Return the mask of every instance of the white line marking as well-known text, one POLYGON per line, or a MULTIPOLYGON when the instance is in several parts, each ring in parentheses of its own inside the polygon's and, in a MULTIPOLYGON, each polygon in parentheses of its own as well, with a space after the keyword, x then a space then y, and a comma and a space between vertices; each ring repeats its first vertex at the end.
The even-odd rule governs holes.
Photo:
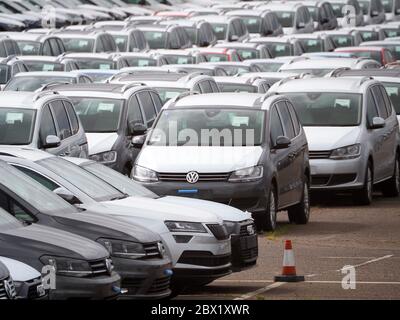
MULTIPOLYGON (((354 268, 356 268, 370 264, 376 262, 393 257, 393 255, 387 255, 382 257, 381 257, 366 261, 366 262, 361 263, 357 265, 353 265, 354 268)), ((337 269, 339 270, 335 270, 338 272, 339 272, 343 269, 337 269)))
MULTIPOLYGON (((216 280, 215 283, 267 283, 275 283, 274 281, 270 280, 216 280)), ((357 281, 357 284, 373 284, 392 285, 400 285, 400 282, 396 281, 357 281)), ((339 281, 319 280, 307 280, 303 282, 309 283, 334 284, 340 284, 343 282, 339 281)))
POLYGON ((282 282, 275 282, 277 283, 273 283, 265 287, 254 291, 240 296, 239 297, 234 299, 235 300, 246 300, 251 298, 257 295, 262 294, 268 291, 281 286, 286 283, 282 282))

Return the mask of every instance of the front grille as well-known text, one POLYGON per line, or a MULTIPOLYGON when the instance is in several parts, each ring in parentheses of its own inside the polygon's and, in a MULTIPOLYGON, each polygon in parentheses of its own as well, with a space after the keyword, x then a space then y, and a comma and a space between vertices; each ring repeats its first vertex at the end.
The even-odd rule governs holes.
MULTIPOLYGON (((158 258, 162 258, 162 255, 160 251, 159 244, 158 242, 154 242, 156 243, 143 244, 146 256, 145 255, 144 259, 151 259, 158 258)), ((162 248, 164 248, 163 246, 162 248)), ((161 245, 162 247, 162 244, 161 245)))
POLYGON ((14 299, 16 296, 16 290, 13 281, 10 278, 6 279, 0 280, 0 300, 9 299, 14 299), (9 289, 7 294, 6 285, 9 289))
POLYGON ((331 151, 329 150, 327 151, 309 151, 309 159, 328 159, 330 156, 331 155, 331 151))
POLYGON ((184 251, 178 261, 178 263, 194 265, 202 266, 207 267, 215 267, 227 265, 231 262, 231 258, 230 254, 226 255, 214 255, 210 252, 202 251, 184 251))
POLYGON ((92 277, 107 275, 109 275, 109 271, 107 267, 106 259, 101 260, 91 261, 89 263, 92 273, 92 277))
POLYGON ((166 276, 155 280, 151 286, 148 291, 148 294, 156 294, 164 292, 168 290, 169 290, 170 286, 171 277, 170 276, 166 276))
POLYGON ((208 224, 207 226, 216 238, 218 240, 225 240, 229 238, 229 235, 225 227, 225 226, 217 224, 208 224))
POLYGON ((258 247, 254 247, 256 248, 244 249, 241 252, 241 259, 244 261, 252 260, 258 257, 258 247))
MULTIPOLYGON (((230 173, 199 173, 199 177, 198 182, 210 182, 227 181, 230 175, 230 173)), ((187 182, 186 177, 187 173, 158 173, 158 177, 160 181, 176 181, 187 182)))
POLYGON ((254 223, 249 224, 243 225, 240 228, 240 237, 243 237, 247 236, 252 235, 256 232, 256 228, 254 223), (252 226, 252 228, 253 232, 249 232, 248 227, 248 226, 252 226))
POLYGON ((335 174, 333 175, 313 175, 311 181, 311 185, 314 186, 333 186, 342 184, 349 183, 355 180, 357 176, 356 174, 335 174))

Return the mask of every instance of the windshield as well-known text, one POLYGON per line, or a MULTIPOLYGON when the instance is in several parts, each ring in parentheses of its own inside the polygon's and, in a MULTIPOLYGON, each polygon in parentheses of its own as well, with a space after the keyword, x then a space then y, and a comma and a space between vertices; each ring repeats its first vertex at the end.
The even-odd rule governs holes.
POLYGON ((344 14, 343 11, 342 11, 345 4, 343 3, 331 3, 332 7, 333 10, 336 17, 339 18, 343 18, 344 14))
POLYGON ((283 64, 282 62, 270 62, 266 63, 260 62, 261 63, 256 63, 257 67, 263 72, 277 72, 283 64))
POLYGON ((184 92, 188 92, 189 90, 190 89, 182 88, 160 88, 162 87, 154 89, 158 92, 163 104, 165 104, 167 101, 176 97, 180 94, 184 92))
POLYGON ((400 83, 396 83, 384 82, 382 83, 386 90, 389 96, 397 115, 400 115, 400 83))
POLYGON ((49 214, 56 213, 71 213, 76 212, 76 209, 57 195, 46 188, 19 170, 9 165, 0 164, 0 183, 24 200, 40 212, 49 214))
POLYGON ((222 109, 220 106, 215 108, 197 109, 164 110, 151 133, 147 144, 157 146, 248 146, 260 145, 263 141, 264 115, 264 111, 258 110, 254 110, 222 109))
POLYGON ((257 93, 257 91, 258 91, 256 87, 252 85, 244 84, 224 83, 218 83, 219 89, 220 87, 221 92, 240 92, 257 93))
POLYGON ((168 64, 195 64, 195 60, 192 56, 180 55, 164 55, 163 57, 167 60, 168 64))
POLYGON ((115 132, 118 130, 124 101, 115 99, 97 98, 92 97, 88 98, 84 97, 72 97, 76 111, 83 125, 85 132, 92 133, 96 132, 99 133, 115 132))
POLYGON ((315 92, 313 93, 285 93, 286 96, 295 102, 295 107, 300 120, 303 126, 356 126, 360 124, 362 111, 360 94, 344 93, 331 93, 325 92, 323 93, 315 92))
POLYGON ((112 35, 120 52, 126 52, 127 50, 128 36, 120 35, 112 35))
POLYGON ((75 60, 78 65, 80 70, 81 69, 94 69, 107 70, 114 69, 114 62, 110 60, 96 59, 90 58, 84 59, 80 58, 75 60))
POLYGON ((64 71, 64 65, 60 63, 45 62, 39 61, 24 61, 25 64, 30 72, 39 71, 64 71))
POLYGON ((293 27, 294 16, 294 12, 284 11, 275 11, 279 21, 283 28, 289 28, 293 27))
POLYGON ((291 51, 291 45, 289 44, 281 43, 277 43, 267 42, 269 43, 265 43, 265 44, 273 55, 273 57, 288 56, 292 55, 291 51))
POLYGON ((22 55, 39 55, 40 51, 40 42, 30 41, 17 40, 17 43, 22 55))
POLYGON ((23 226, 21 222, 20 222, 9 213, 4 210, 0 207, 0 230, 2 231, 6 231, 20 227, 22 227, 23 226))
POLYGON ((224 69, 228 76, 232 76, 239 75, 250 72, 250 67, 244 66, 225 65, 224 65, 221 67, 224 69))
POLYGON ((74 83, 76 78, 68 77, 54 77, 44 76, 46 77, 40 76, 25 76, 23 77, 15 77, 9 81, 3 91, 25 91, 32 92, 38 89, 47 84, 55 82, 64 83, 74 83))
POLYGON ((260 58, 259 53, 259 51, 255 49, 236 49, 237 52, 241 59, 241 60, 252 59, 256 59, 260 58))
POLYGON ((130 67, 142 67, 153 66, 157 66, 157 60, 152 58, 134 57, 124 57, 130 67))
POLYGON ((387 38, 395 37, 399 37, 400 35, 400 30, 397 28, 384 28, 380 29, 382 30, 387 38))
POLYGON ((0 144, 5 145, 26 145, 31 143, 32 137, 34 129, 36 110, 17 108, 0 108, 0 144))
POLYGON ((260 17, 255 17, 251 16, 249 17, 245 17, 241 16, 240 18, 242 19, 247 28, 250 34, 251 33, 260 33, 261 31, 261 24, 262 18, 260 17))
POLYGON ((166 32, 150 31, 143 30, 144 35, 149 45, 150 49, 160 49, 165 48, 166 44, 166 32))
POLYGON ((96 176, 101 179, 105 181, 123 193, 132 196, 138 196, 152 198, 157 198, 158 196, 149 190, 139 184, 135 182, 131 179, 108 167, 98 163, 93 162, 88 165, 81 166, 82 168, 88 171, 96 176))
POLYGON ((81 52, 86 53, 93 52, 94 50, 94 40, 92 39, 78 38, 64 38, 63 36, 62 40, 64 44, 66 51, 71 52, 81 52))
POLYGON ((393 4, 393 0, 381 0, 383 6, 385 11, 385 13, 390 13, 392 12, 393 4))
POLYGON ((305 53, 320 52, 326 51, 324 49, 324 47, 323 40, 319 39, 299 39, 299 43, 300 43, 305 53))
POLYGON ((361 37, 364 42, 369 41, 377 41, 379 40, 379 36, 378 32, 372 31, 360 31, 360 33, 361 37))
POLYGON ((353 44, 353 37, 350 35, 332 35, 331 38, 336 48, 343 47, 352 46, 353 44))
POLYGON ((96 201, 108 201, 116 198, 123 197, 123 194, 104 181, 76 165, 69 162, 63 159, 55 157, 51 157, 38 162, 39 164, 65 179, 90 197, 96 201))
POLYGON ((214 32, 217 38, 217 40, 224 40, 226 39, 227 25, 225 24, 212 23, 211 25, 214 32))
POLYGON ((229 61, 229 56, 226 54, 207 53, 206 53, 202 53, 202 54, 205 58, 207 62, 225 62, 229 61))

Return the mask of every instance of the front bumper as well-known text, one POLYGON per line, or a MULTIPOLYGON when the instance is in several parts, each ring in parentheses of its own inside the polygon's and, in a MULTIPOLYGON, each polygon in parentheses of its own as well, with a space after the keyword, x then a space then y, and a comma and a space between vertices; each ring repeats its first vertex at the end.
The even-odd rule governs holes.
POLYGON ((242 182, 233 183, 225 181, 213 182, 199 182, 195 184, 191 184, 186 182, 175 181, 171 182, 163 181, 152 183, 140 183, 158 195, 182 196, 200 199, 213 201, 229 205, 245 211, 246 210, 250 212, 263 211, 265 210, 265 205, 264 201, 266 184, 264 178, 253 182, 242 182))
POLYGON ((127 290, 127 293, 120 296, 119 299, 162 299, 167 297, 171 294, 170 287, 171 276, 170 271, 172 269, 172 265, 169 259, 157 259, 137 260, 133 260, 113 257, 113 261, 116 271, 121 275, 121 288, 127 290))
POLYGON ((359 158, 346 160, 316 159, 310 159, 311 175, 311 190, 335 190, 339 191, 344 190, 355 190, 363 187, 365 179, 365 165, 362 157, 359 158))
POLYGON ((36 300, 47 300, 48 298, 48 292, 46 292, 43 288, 42 281, 40 277, 39 278, 33 279, 25 282, 15 283, 17 291, 17 296, 23 299, 36 300))
POLYGON ((258 238, 256 232, 256 228, 253 222, 250 223, 245 221, 238 224, 238 229, 235 233, 231 235, 232 259, 232 268, 233 272, 238 272, 251 267, 255 265, 257 261, 258 255, 258 238))
POLYGON ((61 276, 56 276, 56 289, 51 291, 50 292, 50 299, 53 300, 80 299, 95 300, 114 299, 118 297, 121 283, 121 278, 116 272, 112 272, 111 276, 102 276, 90 278, 85 278, 61 276))

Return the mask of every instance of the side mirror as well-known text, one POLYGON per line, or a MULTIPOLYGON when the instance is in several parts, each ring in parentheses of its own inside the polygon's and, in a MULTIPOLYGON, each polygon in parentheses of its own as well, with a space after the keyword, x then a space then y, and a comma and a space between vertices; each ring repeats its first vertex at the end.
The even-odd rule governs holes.
POLYGON ((47 149, 50 148, 55 148, 61 145, 61 141, 59 137, 52 135, 48 135, 50 136, 47 136, 44 145, 43 143, 43 148, 47 149))
POLYGON ((239 40, 239 36, 235 35, 231 35, 233 36, 230 36, 229 40, 232 41, 238 41, 239 40))
POLYGON ((372 124, 370 126, 371 129, 376 129, 383 128, 385 125, 385 120, 383 118, 379 117, 374 117, 372 121, 372 124))
POLYGON ((134 136, 132 139, 132 143, 133 147, 138 148, 142 148, 144 144, 146 139, 146 135, 141 135, 137 136, 134 136))
POLYGON ((144 124, 140 123, 138 123, 133 121, 129 123, 129 133, 134 136, 143 135, 146 133, 147 129, 147 128, 144 124))
POLYGON ((288 137, 284 136, 278 136, 275 143, 274 149, 285 149, 289 147, 291 143, 290 139, 288 137))
POLYGON ((64 188, 61 187, 54 190, 52 191, 56 194, 63 199, 69 203, 73 205, 78 204, 80 203, 79 199, 72 193, 68 190, 64 188))

